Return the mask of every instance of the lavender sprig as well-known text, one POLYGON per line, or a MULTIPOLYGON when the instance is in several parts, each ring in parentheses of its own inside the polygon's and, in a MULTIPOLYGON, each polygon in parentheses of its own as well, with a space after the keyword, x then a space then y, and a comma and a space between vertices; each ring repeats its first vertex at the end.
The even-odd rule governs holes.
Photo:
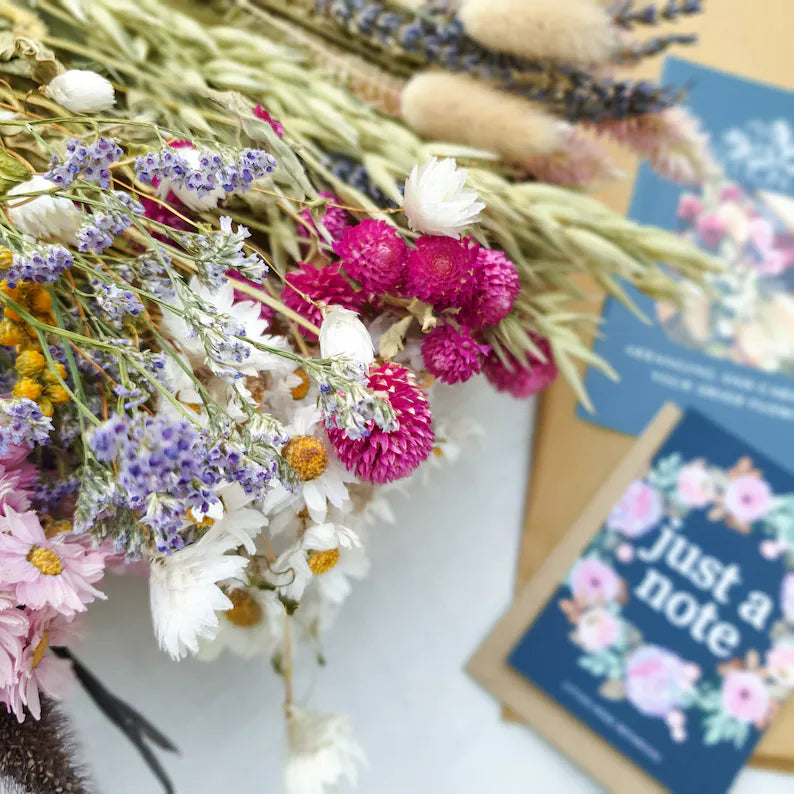
POLYGON ((626 0, 617 5, 613 12, 613 18, 616 24, 629 30, 635 25, 656 25, 663 21, 676 21, 679 17, 697 14, 703 12, 703 5, 702 0, 669 0, 661 7, 653 3, 645 5, 639 8, 635 8, 635 0, 626 0))

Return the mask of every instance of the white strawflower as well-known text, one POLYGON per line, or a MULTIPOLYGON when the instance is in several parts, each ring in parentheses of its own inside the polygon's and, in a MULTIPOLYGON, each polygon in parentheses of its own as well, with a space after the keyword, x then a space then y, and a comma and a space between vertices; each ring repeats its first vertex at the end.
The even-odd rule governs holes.
POLYGON ((113 107, 115 103, 115 95, 113 86, 107 79, 92 71, 73 69, 65 72, 53 78, 44 90, 45 95, 73 113, 90 114, 103 112, 113 107))
MULTIPOLYGON (((57 241, 72 245, 76 243, 76 234, 82 215, 81 211, 70 199, 48 195, 43 195, 30 198, 21 198, 17 201, 11 201, 6 205, 7 217, 24 233, 43 241, 57 241)), ((8 196, 54 190, 55 185, 42 176, 37 175, 15 186, 8 192, 8 196)))
POLYGON ((371 364, 374 360, 374 347, 370 334, 355 312, 333 304, 327 308, 320 328, 319 339, 321 354, 322 358, 330 358, 336 356, 344 356, 366 365, 371 364))
POLYGON ((188 652, 197 653, 200 639, 214 639, 219 625, 217 612, 232 609, 233 603, 216 583, 227 579, 240 577, 248 561, 239 555, 225 553, 237 546, 239 539, 215 532, 213 528, 197 542, 169 555, 162 555, 153 559, 150 566, 150 603, 155 633, 160 647, 176 660, 183 658, 188 652))
POLYGON ((358 767, 366 762, 363 751, 353 737, 348 719, 341 715, 319 714, 291 705, 287 709, 288 756, 285 771, 285 794, 323 794, 327 789, 345 781, 355 786, 358 776, 358 767))
POLYGON ((411 230, 428 234, 459 238, 466 227, 480 220, 480 212, 486 205, 478 199, 477 191, 464 189, 468 173, 466 169, 457 169, 455 160, 451 158, 439 160, 433 158, 422 166, 415 165, 405 183, 403 210, 411 230))

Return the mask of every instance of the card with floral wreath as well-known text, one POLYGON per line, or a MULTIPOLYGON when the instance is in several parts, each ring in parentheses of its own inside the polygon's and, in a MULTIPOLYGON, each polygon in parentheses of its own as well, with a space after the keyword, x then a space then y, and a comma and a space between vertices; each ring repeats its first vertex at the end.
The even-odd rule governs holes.
POLYGON ((605 486, 559 548, 504 622, 513 628, 486 643, 506 660, 507 671, 473 661, 472 672, 489 686, 498 679, 497 694, 545 732, 557 720, 556 740, 616 792, 672 791, 678 794, 724 794, 794 685, 794 476, 701 414, 666 409, 605 486), (618 766, 604 773, 605 756, 581 733, 581 723, 657 782, 660 788, 631 780, 618 786, 628 772, 618 766), (515 695, 528 682, 548 697, 530 704, 515 695), (563 723, 550 707, 548 698, 580 723, 578 727, 563 723))
POLYGON ((773 459, 786 465, 794 429, 794 96, 792 92, 674 58, 666 60, 663 79, 688 86, 687 103, 709 136, 716 167, 697 184, 682 186, 661 178, 645 165, 639 170, 629 214, 634 219, 671 229, 721 260, 727 268, 711 276, 703 289, 692 288, 681 305, 649 299, 629 287, 627 293, 652 324, 644 322, 613 298, 605 303, 602 330, 594 350, 610 362, 621 378, 615 382, 591 366, 585 382, 596 412, 580 408, 579 417, 636 436, 666 399, 700 410, 722 423, 732 425, 740 438, 763 445, 773 459))

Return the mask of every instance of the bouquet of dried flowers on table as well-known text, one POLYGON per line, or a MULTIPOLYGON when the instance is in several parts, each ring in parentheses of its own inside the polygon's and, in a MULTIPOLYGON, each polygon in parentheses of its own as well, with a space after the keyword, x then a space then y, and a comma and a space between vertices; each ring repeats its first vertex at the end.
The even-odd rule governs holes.
MULTIPOLYGON (((409 477, 429 459, 453 451, 457 440, 431 408, 433 383, 458 384, 482 372, 497 388, 525 398, 539 391, 561 371, 577 385, 572 357, 595 360, 578 336, 584 318, 566 308, 577 273, 588 273, 624 301, 621 278, 660 298, 674 299, 689 279, 700 281, 713 262, 674 234, 637 227, 584 196, 547 184, 512 181, 479 154, 451 146, 427 147, 398 121, 388 120, 308 67, 299 51, 226 23, 203 23, 158 2, 41 0, 37 17, 17 6, 1 4, 0 101, 0 577, 0 700, 5 706, 0 774, 36 792, 53 769, 18 763, 39 719, 46 736, 61 735, 54 704, 76 677, 128 735, 168 788, 166 776, 147 743, 171 749, 170 741, 99 683, 73 654, 80 615, 99 597, 105 572, 142 566, 148 574, 155 636, 170 656, 270 655, 283 678, 289 746, 285 790, 301 794, 353 777, 361 754, 342 716, 312 714, 292 701, 294 644, 319 641, 356 580, 367 573, 366 536, 389 516, 386 485, 409 477), (246 44, 265 59, 266 83, 236 49, 246 44), (353 170, 342 174, 327 156, 335 148, 344 150, 353 170), (468 172, 454 161, 452 153, 472 162, 468 172)), ((66 757, 56 773, 76 792, 83 785, 66 757)))

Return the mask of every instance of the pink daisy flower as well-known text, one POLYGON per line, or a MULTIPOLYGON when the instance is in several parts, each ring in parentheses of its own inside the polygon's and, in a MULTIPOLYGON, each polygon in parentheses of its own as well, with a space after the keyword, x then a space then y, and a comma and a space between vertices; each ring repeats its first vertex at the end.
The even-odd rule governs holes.
POLYGON ((409 251, 399 233, 388 222, 366 219, 356 225, 347 227, 341 238, 334 246, 334 250, 342 261, 342 266, 349 276, 360 282, 364 290, 380 294, 392 291, 400 284, 403 274, 403 266, 409 251))
POLYGON ((28 615, 17 607, 16 600, 6 593, 0 596, 0 688, 7 687, 13 683, 18 672, 23 650, 30 629, 28 615))
POLYGON ((422 389, 417 385, 414 374, 405 367, 389 363, 376 367, 370 367, 368 387, 381 396, 387 397, 394 411, 398 425, 394 431, 387 433, 371 423, 370 436, 356 440, 349 439, 344 429, 328 428, 328 436, 337 454, 347 468, 355 473, 360 479, 376 483, 385 483, 408 476, 429 456, 432 450, 434 438, 428 401, 422 389))
MULTIPOLYGON (((323 319, 320 309, 315 305, 305 300, 299 293, 303 293, 312 300, 330 305, 338 305, 358 313, 363 303, 363 295, 357 292, 340 272, 339 263, 334 263, 322 268, 318 268, 306 263, 301 263, 300 268, 286 275, 286 285, 282 291, 281 298, 287 306, 319 327, 323 319)), ((309 338, 316 338, 313 334, 299 327, 299 331, 309 338)))
POLYGON ((29 509, 30 503, 28 489, 22 485, 27 481, 25 469, 20 470, 10 469, 0 464, 0 515, 4 513, 7 505, 19 513, 29 509))
POLYGON ((460 319, 473 327, 482 328, 493 325, 501 321, 512 309, 520 290, 520 281, 518 272, 514 263, 507 259, 502 251, 480 248, 477 257, 474 281, 475 286, 472 298, 459 314, 460 319))
POLYGON ((474 375, 481 373, 482 357, 490 351, 490 346, 478 343, 472 336, 470 330, 463 326, 457 329, 448 323, 437 327, 424 337, 421 350, 425 365, 430 374, 445 383, 452 384, 466 381, 474 375))
POLYGON ((472 299, 475 289, 474 275, 476 268, 479 245, 470 238, 456 239, 444 236, 422 236, 417 242, 417 247, 409 253, 406 264, 406 293, 439 309, 465 306, 472 299))
POLYGON ((525 365, 510 354, 506 354, 510 363, 511 369, 492 351, 484 361, 483 371, 489 381, 500 391, 507 392, 518 398, 525 398, 536 394, 552 382, 557 377, 557 367, 548 341, 533 334, 532 339, 543 355, 543 360, 528 352, 525 365))
MULTIPOLYGON (((338 206, 326 206, 325 211, 321 218, 321 222, 334 241, 338 241, 350 224, 350 217, 347 211, 338 206)), ((309 208, 300 211, 301 216, 316 235, 320 236, 309 208)), ((327 191, 320 191, 318 195, 326 199, 332 204, 343 204, 342 200, 335 194, 327 191)), ((310 234, 304 225, 298 224, 298 232, 301 237, 308 238, 310 234)))
POLYGON ((19 722, 23 722, 27 711, 37 721, 41 715, 41 692, 53 699, 61 699, 68 695, 75 681, 71 663, 48 651, 53 647, 66 647, 73 644, 80 637, 77 625, 53 610, 28 611, 30 628, 17 675, 11 684, 0 689, 0 702, 5 703, 7 710, 15 714, 19 722))
POLYGON ((0 518, 0 578, 7 586, 14 587, 17 601, 33 609, 40 609, 49 606, 68 617, 86 609, 85 604, 105 596, 91 585, 103 577, 105 555, 102 551, 88 548, 79 538, 71 533, 63 533, 47 538, 36 514, 31 511, 19 513, 7 506, 5 516, 0 518))

